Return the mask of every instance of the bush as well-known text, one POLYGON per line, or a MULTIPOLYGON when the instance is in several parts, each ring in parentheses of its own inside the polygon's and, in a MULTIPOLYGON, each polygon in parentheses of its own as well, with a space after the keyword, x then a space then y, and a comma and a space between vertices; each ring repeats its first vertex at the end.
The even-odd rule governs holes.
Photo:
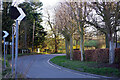
POLYGON ((88 40, 90 41, 86 41, 84 45, 86 47, 96 47, 97 49, 99 42, 96 40, 88 40))

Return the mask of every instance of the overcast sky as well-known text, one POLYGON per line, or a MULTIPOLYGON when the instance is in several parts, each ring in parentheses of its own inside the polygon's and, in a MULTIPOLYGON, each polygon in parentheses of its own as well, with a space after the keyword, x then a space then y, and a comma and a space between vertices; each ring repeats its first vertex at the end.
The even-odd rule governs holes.
MULTIPOLYGON (((47 16, 47 12, 46 14, 47 10, 51 16, 51 19, 54 14, 54 9, 57 5, 59 1, 60 3, 60 0, 41 0, 39 1, 43 2, 43 11, 42 9, 43 16, 47 16)), ((47 18, 43 17, 43 23, 42 24, 45 29, 45 30, 49 30, 50 28, 46 23, 46 19, 47 18)))

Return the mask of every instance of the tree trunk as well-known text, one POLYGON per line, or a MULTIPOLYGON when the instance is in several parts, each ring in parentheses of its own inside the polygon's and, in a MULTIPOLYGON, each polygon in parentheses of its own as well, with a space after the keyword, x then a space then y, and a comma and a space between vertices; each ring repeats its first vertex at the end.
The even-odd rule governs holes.
POLYGON ((33 22, 33 34, 32 45, 32 53, 34 49, 34 36, 35 24, 35 19, 33 22))
POLYGON ((69 42, 67 38, 65 38, 65 42, 66 54, 66 58, 69 59, 70 58, 69 51, 69 42))
POLYGON ((112 34, 110 37, 109 35, 109 64, 113 64, 114 63, 115 53, 115 48, 114 43, 112 38, 112 34))
POLYGON ((115 46, 117 49, 117 32, 115 32, 114 35, 115 42, 116 46, 115 46))
POLYGON ((78 44, 78 40, 76 40, 76 49, 78 49, 77 44, 78 44))
POLYGON ((71 35, 70 38, 70 60, 73 60, 73 40, 71 35))
POLYGON ((57 36, 55 34, 55 53, 59 52, 58 51, 57 39, 57 36))
POLYGON ((80 44, 81 56, 81 61, 84 61, 85 60, 84 47, 84 41, 83 34, 84 36, 83 31, 84 30, 81 30, 80 39, 80 44))
POLYGON ((25 27, 25 48, 27 48, 27 27, 25 27))
POLYGON ((108 35, 106 33, 105 36, 106 48, 109 48, 109 44, 108 35))

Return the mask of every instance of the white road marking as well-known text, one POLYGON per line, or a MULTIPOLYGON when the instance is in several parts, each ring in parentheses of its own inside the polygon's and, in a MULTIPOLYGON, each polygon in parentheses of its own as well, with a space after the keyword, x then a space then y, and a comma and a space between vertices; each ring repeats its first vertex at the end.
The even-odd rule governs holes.
MULTIPOLYGON (((47 62, 48 64, 58 69, 62 69, 61 68, 54 65, 50 63, 50 58, 47 62)), ((74 72, 68 70, 64 70, 64 71, 69 72, 74 74, 81 75, 83 76, 83 74, 81 74, 74 72)), ((99 78, 101 77, 96 77, 90 76, 93 78, 99 78)), ((84 77, 85 76, 86 76, 85 74, 84 77)), ((87 76, 89 76, 88 74, 87 76)))
MULTIPOLYGON (((86 75, 90 77, 94 78, 102 78, 100 77, 99 76, 98 74, 98 77, 97 76, 96 74, 96 76, 93 74, 88 75, 90 74, 87 75, 88 74, 82 74, 71 71, 67 70, 62 70, 68 72, 79 75, 86 76, 86 75), (93 76, 94 76, 95 77, 93 77, 93 76)), ((50 58, 47 62, 48 64, 58 69, 62 69, 61 68, 54 65, 50 63, 50 58)), ((110 78, 112 77, 103 76, 101 77, 104 78, 110 78)))
POLYGON ((48 64, 58 69, 62 69, 58 67, 57 67, 54 65, 50 63, 50 58, 47 62, 48 64))

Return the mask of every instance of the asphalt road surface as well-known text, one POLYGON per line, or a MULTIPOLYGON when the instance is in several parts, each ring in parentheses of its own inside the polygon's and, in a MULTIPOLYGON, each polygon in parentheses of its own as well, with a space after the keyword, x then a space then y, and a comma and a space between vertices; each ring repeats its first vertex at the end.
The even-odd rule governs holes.
POLYGON ((34 55, 19 57, 18 60, 17 72, 19 72, 25 75, 26 78, 108 78, 110 77, 101 76, 87 73, 75 71, 76 70, 72 70, 58 66, 48 61, 50 60, 50 59, 56 56, 60 55, 62 54, 53 54, 49 55, 34 55))

